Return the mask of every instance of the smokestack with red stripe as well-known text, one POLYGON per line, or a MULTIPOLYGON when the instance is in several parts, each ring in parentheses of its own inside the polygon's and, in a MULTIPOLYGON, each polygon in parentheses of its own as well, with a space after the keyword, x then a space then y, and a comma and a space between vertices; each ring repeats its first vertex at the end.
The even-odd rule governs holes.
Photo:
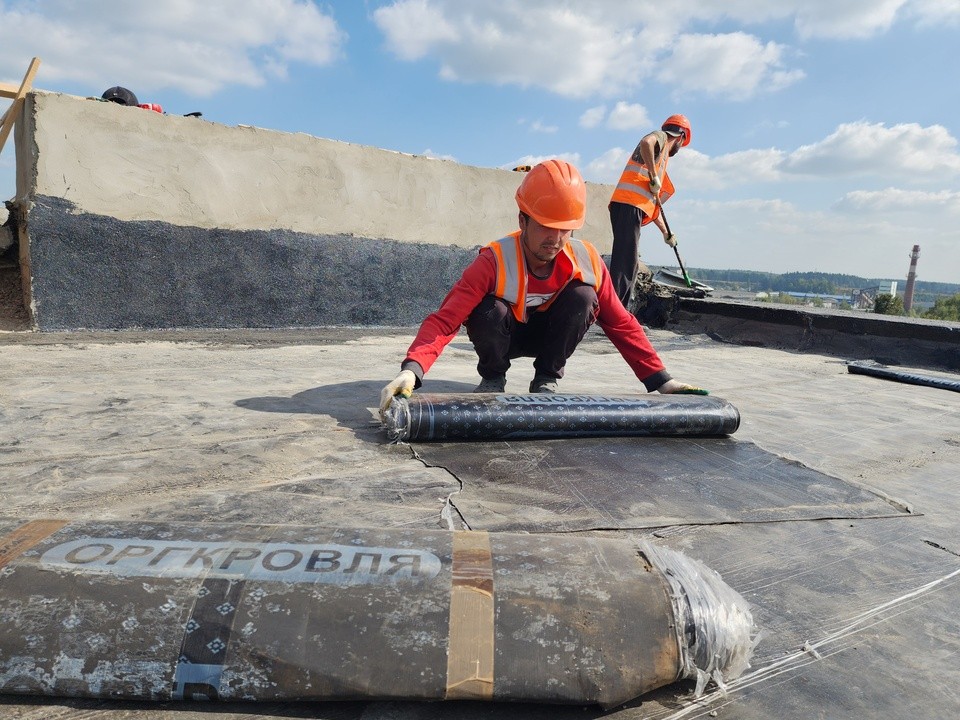
POLYGON ((913 302, 914 288, 916 277, 916 268, 918 259, 920 255, 920 245, 914 245, 910 256, 911 262, 907 278, 907 282, 905 290, 903 303, 905 311, 909 312, 913 302))

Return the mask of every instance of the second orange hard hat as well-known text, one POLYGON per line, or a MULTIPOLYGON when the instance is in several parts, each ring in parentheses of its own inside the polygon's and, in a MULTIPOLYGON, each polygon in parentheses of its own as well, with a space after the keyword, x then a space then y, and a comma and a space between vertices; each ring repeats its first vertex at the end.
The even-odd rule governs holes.
POLYGON ((691 142, 692 136, 692 132, 690 124, 687 118, 681 114, 674 114, 667 118, 664 122, 661 129, 664 131, 674 131, 672 132, 682 131, 684 135, 682 146, 685 147, 691 142))

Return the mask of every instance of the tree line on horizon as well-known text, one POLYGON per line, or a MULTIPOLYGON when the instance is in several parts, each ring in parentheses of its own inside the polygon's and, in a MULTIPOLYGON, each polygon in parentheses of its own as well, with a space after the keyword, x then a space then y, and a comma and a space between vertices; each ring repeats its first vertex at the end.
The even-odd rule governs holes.
MULTIPOLYGON (((799 302, 787 293, 803 293, 817 295, 849 295, 856 290, 889 287, 893 279, 870 279, 852 275, 816 272, 797 272, 781 274, 757 271, 693 268, 687 272, 700 281, 714 284, 723 283, 726 288, 768 293, 773 301, 792 304, 799 302)), ((960 284, 916 280, 914 288, 914 301, 932 305, 924 310, 916 306, 906 313, 901 296, 882 292, 876 295, 873 312, 888 315, 908 315, 920 318, 953 321, 960 321, 960 284)), ((896 280, 901 294, 906 284, 905 280, 896 280)), ((841 309, 850 309, 849 303, 841 303, 841 309)), ((823 305, 815 301, 813 305, 823 305)))
MULTIPOLYGON (((847 294, 855 290, 877 287, 889 287, 890 283, 896 281, 900 291, 905 287, 906 278, 873 279, 844 274, 816 272, 794 272, 782 274, 758 271, 729 269, 723 270, 700 268, 688 268, 688 274, 703 282, 712 283, 722 282, 731 289, 760 292, 794 292, 833 295, 847 294)), ((934 296, 960 294, 960 284, 929 281, 918 279, 915 282, 915 298, 917 293, 934 296)))

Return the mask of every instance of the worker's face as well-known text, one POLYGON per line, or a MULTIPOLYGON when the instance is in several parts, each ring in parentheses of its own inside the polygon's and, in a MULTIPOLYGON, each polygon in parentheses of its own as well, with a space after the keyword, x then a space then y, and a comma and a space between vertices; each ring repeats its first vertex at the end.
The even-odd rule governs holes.
POLYGON ((675 156, 679 151, 682 145, 684 138, 682 135, 677 137, 670 136, 673 141, 672 146, 669 150, 669 157, 675 156))
POLYGON ((533 219, 520 214, 521 239, 526 253, 542 263, 551 262, 570 239, 573 231, 545 227, 533 219))

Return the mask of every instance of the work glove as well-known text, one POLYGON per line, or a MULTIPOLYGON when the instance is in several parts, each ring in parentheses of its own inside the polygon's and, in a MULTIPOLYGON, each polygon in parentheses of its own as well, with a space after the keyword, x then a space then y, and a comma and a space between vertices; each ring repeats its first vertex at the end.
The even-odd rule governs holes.
POLYGON ((685 394, 706 396, 709 395, 709 390, 702 388, 690 385, 686 385, 679 389, 674 391, 673 394, 685 394))
POLYGON ((661 189, 661 179, 656 175, 654 174, 650 176, 650 188, 651 192, 655 197, 659 196, 661 189))
POLYGON ((681 394, 704 395, 709 395, 709 391, 705 389, 671 379, 659 387, 656 391, 662 394, 681 394))
POLYGON ((677 240, 676 235, 672 233, 669 233, 664 236, 664 242, 669 246, 673 248, 677 246, 677 240))
POLYGON ((401 396, 408 399, 412 394, 416 383, 416 376, 414 372, 410 370, 402 370, 395 379, 385 386, 381 391, 379 408, 381 419, 383 419, 386 412, 395 396, 401 396))

